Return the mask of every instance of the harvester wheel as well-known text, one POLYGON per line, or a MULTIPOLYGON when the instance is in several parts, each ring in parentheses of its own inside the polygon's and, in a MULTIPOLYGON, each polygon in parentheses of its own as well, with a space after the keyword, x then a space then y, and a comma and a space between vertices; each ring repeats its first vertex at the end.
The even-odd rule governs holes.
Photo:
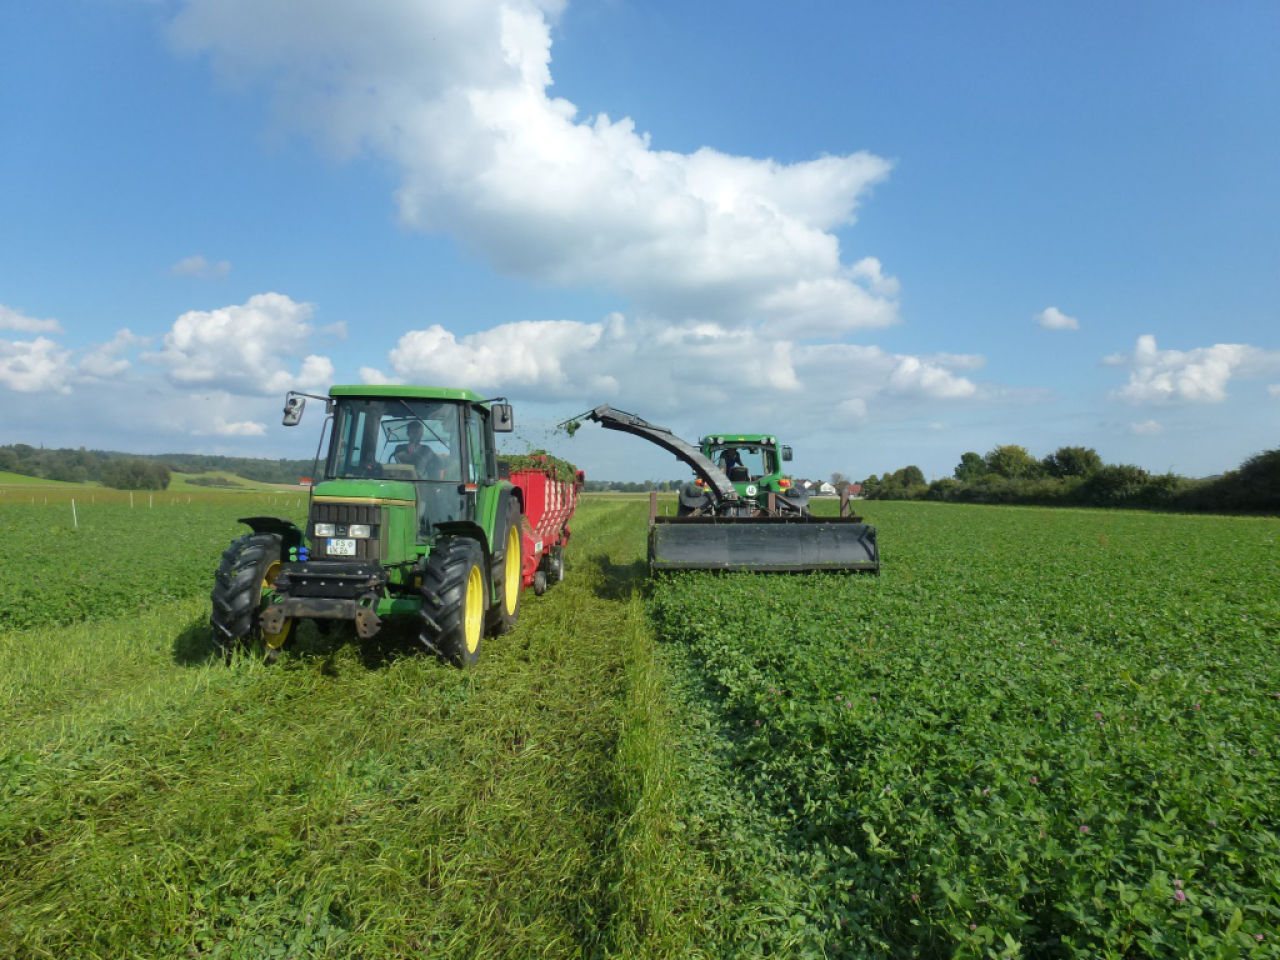
MULTIPOLYGON (((278 534, 256 533, 237 538, 223 554, 215 575, 215 584, 211 593, 212 611, 210 619, 214 644, 229 658, 237 645, 262 639, 258 618, 262 605, 263 591, 270 583, 281 562, 282 539, 278 534)), ((268 638, 276 650, 282 645, 289 631, 287 624, 282 634, 268 638)))
POLYGON ((556 584, 564 581, 565 571, 564 550, 560 545, 550 549, 547 571, 549 584, 556 584))
POLYGON ((519 615, 523 570, 523 541, 521 533, 521 519, 522 515, 518 501, 511 497, 508 501, 505 521, 499 525, 494 544, 493 579, 497 595, 494 604, 487 617, 488 632, 494 636, 506 634, 514 627, 519 615))
POLYGON ((463 667, 474 665, 479 659, 484 628, 487 593, 483 554, 477 541, 464 538, 440 538, 428 557, 423 571, 422 594, 422 625, 421 638, 424 644, 455 665, 463 667))

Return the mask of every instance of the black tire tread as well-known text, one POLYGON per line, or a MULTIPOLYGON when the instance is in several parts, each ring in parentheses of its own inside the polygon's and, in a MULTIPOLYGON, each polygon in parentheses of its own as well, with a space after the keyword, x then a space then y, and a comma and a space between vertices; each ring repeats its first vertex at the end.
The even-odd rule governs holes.
POLYGON ((497 526, 493 548, 493 561, 491 567, 492 580, 494 584, 494 596, 492 605, 486 614, 486 631, 492 636, 498 636, 511 632, 519 616, 520 599, 518 595, 516 609, 510 617, 506 616, 505 599, 505 579, 504 570, 506 559, 507 540, 510 530, 513 525, 518 529, 523 515, 518 501, 511 497, 507 503, 505 520, 497 526))
POLYGON ((272 562, 280 558, 282 539, 278 534, 249 534, 236 539, 223 553, 215 575, 215 581, 211 596, 212 610, 210 620, 215 645, 223 649, 229 649, 241 641, 255 639, 258 633, 257 616, 261 601, 261 587, 263 576, 272 562))
POLYGON ((440 538, 431 551, 423 569, 421 639, 425 644, 455 665, 462 666, 472 663, 478 658, 479 647, 474 655, 468 656, 464 633, 464 611, 467 580, 472 563, 483 567, 483 554, 478 543, 470 538, 440 538))

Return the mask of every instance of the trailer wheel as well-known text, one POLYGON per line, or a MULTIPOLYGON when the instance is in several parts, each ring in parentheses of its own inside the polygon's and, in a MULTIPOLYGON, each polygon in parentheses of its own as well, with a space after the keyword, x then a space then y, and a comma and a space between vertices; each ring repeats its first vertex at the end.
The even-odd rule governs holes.
POLYGON ((238 645, 265 639, 271 649, 278 650, 289 637, 291 622, 280 633, 263 638, 258 619, 262 606, 263 591, 273 582, 281 564, 282 539, 278 534, 258 533, 244 536, 233 542, 223 554, 215 575, 215 584, 211 593, 212 611, 210 620, 214 645, 229 658, 238 645))
POLYGON ((521 519, 522 515, 518 501, 513 498, 508 500, 507 512, 504 524, 499 525, 495 545, 493 569, 493 579, 497 594, 493 608, 489 611, 487 624, 490 635, 498 636, 510 632, 519 616, 523 570, 523 539, 521 533, 521 519))
POLYGON ((487 594, 482 550, 476 541, 463 538, 440 538, 428 557, 423 571, 421 639, 425 645, 456 666, 463 667, 474 665, 479 660, 484 629, 487 594))
POLYGON ((564 550, 562 546, 551 547, 548 560, 547 577, 549 584, 555 584, 563 582, 565 574, 564 550))

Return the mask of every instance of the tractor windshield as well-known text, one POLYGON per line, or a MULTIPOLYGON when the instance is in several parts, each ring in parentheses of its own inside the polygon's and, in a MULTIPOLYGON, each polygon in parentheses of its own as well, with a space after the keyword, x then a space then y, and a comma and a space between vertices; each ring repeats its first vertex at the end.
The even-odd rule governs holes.
POLYGON ((771 447, 760 444, 736 443, 726 443, 718 445, 712 444, 709 448, 709 456, 733 482, 744 482, 750 480, 757 480, 764 476, 777 472, 778 466, 775 452, 771 447))
POLYGON ((460 482, 462 468, 459 446, 459 406, 451 402, 408 399, 339 399, 326 475, 331 479, 379 479, 422 480, 460 482))
POLYGON ((332 444, 326 468, 327 479, 382 479, 414 482, 420 530, 428 535, 436 524, 468 518, 468 502, 462 486, 464 468, 472 480, 475 469, 471 462, 463 463, 462 407, 455 402, 396 398, 340 398, 337 403, 332 444))

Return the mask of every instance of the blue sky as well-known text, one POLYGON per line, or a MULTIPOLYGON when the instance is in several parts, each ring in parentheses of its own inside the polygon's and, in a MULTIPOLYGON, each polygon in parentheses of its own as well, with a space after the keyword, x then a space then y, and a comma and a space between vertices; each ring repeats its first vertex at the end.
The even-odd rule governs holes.
POLYGON ((601 478, 679 478, 684 471, 658 449, 590 426, 570 440, 549 431, 555 421, 608 402, 695 437, 715 430, 774 430, 794 444, 797 474, 865 476, 916 463, 930 476, 949 475, 963 453, 1014 442, 1040 457, 1064 445, 1094 446, 1106 460, 1199 476, 1223 471, 1280 440, 1280 4, 1011 4, 726 3, 385 0, 377 5, 319 0, 16 0, 0 7, 0 443, 307 457, 319 420, 292 431, 278 425, 283 391, 354 382, 438 383, 513 398, 522 445, 549 446, 601 478))

